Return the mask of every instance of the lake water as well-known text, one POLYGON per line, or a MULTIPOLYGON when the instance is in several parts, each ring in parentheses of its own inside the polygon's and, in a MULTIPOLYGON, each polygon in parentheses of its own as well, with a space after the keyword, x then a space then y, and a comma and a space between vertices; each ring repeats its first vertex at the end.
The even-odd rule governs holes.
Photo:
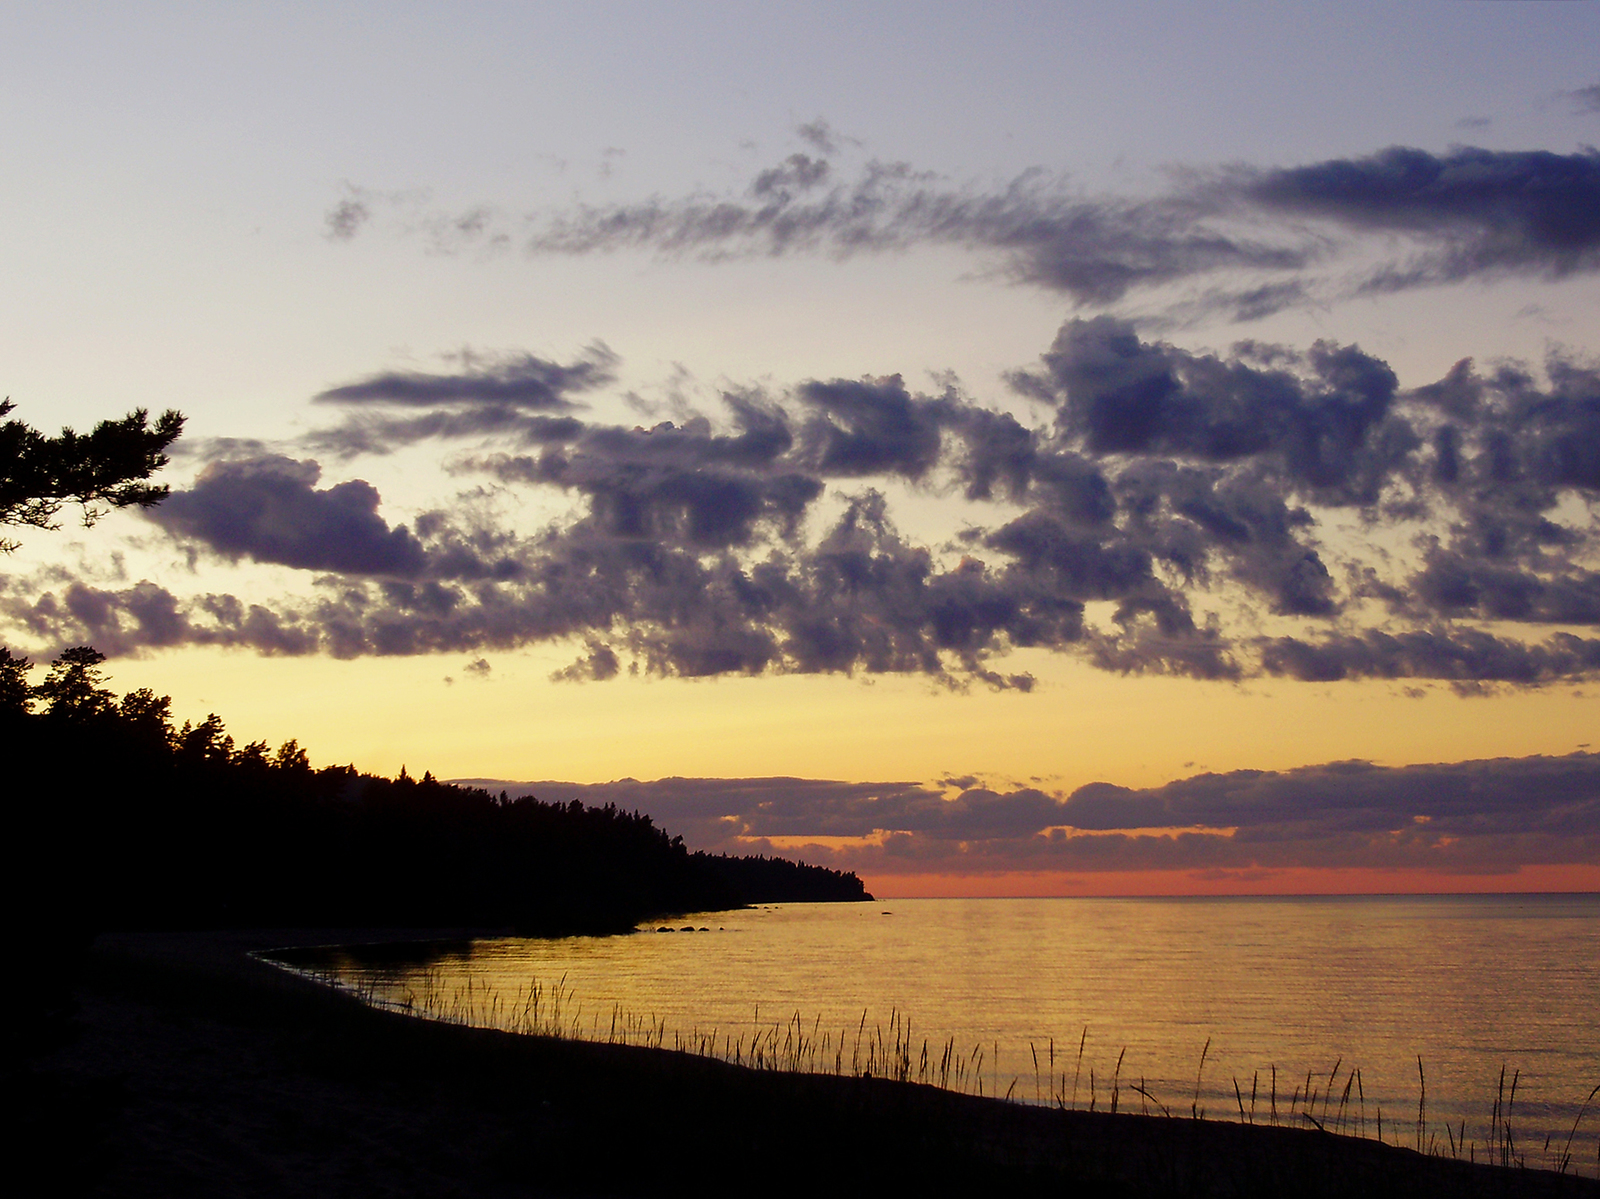
MULTIPOLYGON (((384 1005, 472 1023, 686 1048, 765 1066, 896 1075, 1013 1099, 1227 1118, 1306 1123, 1306 1114, 1333 1128, 1392 1141, 1415 1146, 1424 1081, 1423 1144, 1482 1160, 1492 1143, 1533 1166, 1557 1166, 1585 1100, 1600 1081, 1600 895, 1327 898, 907 900, 847 905, 783 905, 679 919, 701 931, 553 940, 497 939, 406 953, 347 950, 286 956, 291 964, 384 1005)), ((1600 1169, 1600 1113, 1592 1103, 1570 1141, 1572 1166, 1593 1177, 1600 1169)))

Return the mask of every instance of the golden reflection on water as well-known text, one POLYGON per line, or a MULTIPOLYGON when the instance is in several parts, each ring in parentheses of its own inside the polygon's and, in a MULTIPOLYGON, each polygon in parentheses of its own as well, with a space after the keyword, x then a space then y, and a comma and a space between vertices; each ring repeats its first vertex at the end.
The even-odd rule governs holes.
MULTIPOLYGON (((748 1059, 752 1045, 809 1039, 811 1068, 863 1069, 862 1041, 908 1045, 914 1078, 924 1041, 936 1065, 948 1047, 963 1064, 963 1090, 1107 1107, 1115 1085, 1123 1111, 1160 1103, 1173 1113, 1268 1117, 1273 1085, 1280 1117, 1303 1110, 1308 1076, 1323 1118, 1342 1113, 1352 1132, 1358 1098, 1366 1134, 1374 1134, 1380 1107, 1387 1140, 1415 1144, 1419 1097, 1418 1056, 1425 1071, 1428 1133, 1442 1148, 1462 1127, 1481 1161, 1503 1065, 1517 1081, 1512 1127, 1531 1167, 1556 1161, 1584 1098, 1600 1080, 1600 895, 1223 899, 923 899, 847 905, 787 905, 678 918, 670 935, 649 929, 628 937, 478 941, 420 962, 376 964, 343 955, 330 968, 376 1002, 509 1027, 528 1022, 531 1000, 568 1035, 653 1041, 748 1059)), ((1600 1114, 1591 1109, 1573 1142, 1576 1165, 1595 1175, 1600 1114)))

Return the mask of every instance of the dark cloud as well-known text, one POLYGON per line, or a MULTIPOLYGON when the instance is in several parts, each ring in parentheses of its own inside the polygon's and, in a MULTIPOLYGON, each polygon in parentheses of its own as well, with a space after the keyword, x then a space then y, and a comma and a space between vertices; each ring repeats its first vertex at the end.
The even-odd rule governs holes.
POLYGON ((1394 632, 1371 630, 1357 634, 1335 634, 1313 642, 1291 637, 1271 639, 1262 646, 1262 664, 1267 673, 1308 681, 1334 681, 1350 678, 1433 679, 1465 684, 1470 691, 1483 683, 1534 685, 1591 674, 1600 669, 1600 639, 1557 633, 1541 643, 1530 644, 1469 627, 1419 629, 1394 632))
POLYGON ((59 649, 74 644, 91 643, 112 658, 145 650, 192 645, 246 648, 267 656, 299 656, 320 651, 326 644, 324 628, 299 613, 286 613, 223 593, 180 597, 148 580, 122 589, 101 588, 71 579, 59 579, 54 588, 42 591, 8 578, 0 581, 0 615, 35 640, 59 649))
POLYGON ((504 482, 548 483, 583 491, 588 497, 592 519, 611 537, 710 547, 749 546, 763 526, 791 536, 809 504, 823 492, 822 482, 796 473, 768 477, 727 471, 662 468, 616 469, 615 460, 606 460, 598 471, 594 462, 575 455, 549 453, 539 458, 498 456, 462 463, 463 468, 477 467, 504 482))
POLYGON ((816 151, 824 155, 834 155, 840 150, 840 140, 828 121, 820 116, 812 121, 798 125, 795 130, 796 134, 816 151))
POLYGON ((729 396, 735 431, 725 434, 715 432, 707 419, 698 416, 681 426, 666 421, 649 429, 588 425, 536 456, 499 454, 464 458, 453 467, 459 472, 484 472, 504 483, 547 485, 584 493, 589 503, 590 522, 614 538, 712 547, 747 546, 764 530, 790 540, 811 503, 823 492, 823 483, 785 459, 795 442, 785 415, 748 397, 729 396))
POLYGON ((1510 873, 1525 864, 1592 863, 1600 851, 1600 755, 1578 754, 1390 768, 1356 760, 1280 772, 1246 771, 1199 775, 1145 790, 1094 782, 1061 797, 1030 788, 996 792, 967 777, 946 782, 963 789, 955 796, 914 782, 864 783, 792 778, 623 780, 607 783, 463 781, 555 801, 578 800, 646 812, 684 834, 693 847, 740 852, 761 849, 803 854, 808 859, 875 873, 1031 870, 1090 871, 1171 869, 1426 868, 1449 874, 1510 873))
POLYGON ((415 416, 361 413, 336 426, 312 432, 302 440, 307 449, 343 458, 386 454, 421 441, 439 439, 493 438, 519 445, 537 445, 573 440, 585 427, 574 416, 530 415, 509 406, 488 405, 466 409, 434 411, 415 416))
POLYGON ((1583 569, 1544 578, 1528 569, 1456 551, 1439 549, 1432 552, 1412 582, 1418 605, 1447 617, 1551 624, 1600 625, 1600 575, 1583 569))
POLYGON ((386 372, 323 391, 314 397, 315 402, 342 405, 387 405, 434 407, 449 405, 485 406, 527 411, 563 410, 572 406, 571 396, 611 383, 615 376, 616 356, 604 345, 598 342, 571 364, 561 364, 528 354, 486 360, 472 353, 462 355, 462 369, 454 373, 386 372))
POLYGON ((779 166, 763 171, 757 175, 751 187, 752 192, 759 197, 788 201, 794 194, 811 190, 823 184, 832 172, 826 159, 813 158, 804 154, 793 154, 779 166))
MULTIPOLYGON (((820 119, 795 130, 806 149, 755 171, 744 185, 724 192, 575 206, 510 222, 492 207, 410 218, 407 228, 424 230, 434 250, 499 249, 518 242, 530 255, 582 255, 632 249, 703 260, 819 254, 840 258, 943 245, 980 253, 1002 277, 1069 296, 1078 305, 1109 306, 1139 291, 1183 283, 1185 291, 1162 300, 1169 319, 1221 316, 1244 322, 1353 295, 1345 258, 1360 249, 1377 252, 1384 260, 1352 288, 1357 295, 1512 273, 1559 278, 1600 268, 1600 153, 1588 147, 1569 154, 1456 147, 1442 154, 1406 147, 1275 170, 1244 166, 1174 172, 1168 191, 1152 196, 1087 196, 1071 189, 1064 178, 1035 167, 1000 185, 959 184, 901 162, 846 161, 844 142, 820 119)), ((329 215, 330 236, 349 236, 365 220, 376 194, 358 189, 329 215)), ((1565 93, 1588 112, 1595 88, 1565 93)), ((388 198, 414 207, 416 196, 388 198)))
POLYGON ((203 470, 191 489, 173 492, 149 517, 175 535, 201 544, 218 554, 236 560, 243 557, 305 569, 357 575, 415 576, 423 569, 424 549, 406 526, 390 527, 377 512, 381 500, 375 488, 359 479, 316 490, 320 469, 316 463, 272 456, 250 460, 217 462, 203 470))
POLYGON ((574 682, 603 681, 615 677, 621 670, 620 662, 614 651, 599 642, 591 640, 587 644, 587 653, 568 666, 552 674, 551 680, 557 682, 574 682))
MULTIPOLYGON (((1189 622, 1187 607, 1157 575, 1176 572, 1187 586, 1211 584, 1220 574, 1248 587, 1277 615, 1328 617, 1342 609, 1336 581, 1312 535, 1317 523, 1310 506, 1370 510, 1412 472, 1421 437, 1397 407, 1396 378, 1386 365, 1355 348, 1320 342, 1304 353, 1244 342, 1226 356, 1198 354, 1141 338, 1128 323, 1103 317, 1066 323, 1039 371, 1014 377, 1019 390, 1058 405, 1057 443, 1073 449, 1056 457, 1037 452, 1028 469, 1035 510, 992 536, 990 544, 1071 578, 1115 562, 1119 569, 1095 598, 1125 600, 1125 609, 1158 616, 1165 637, 1189 622), (1078 487, 1052 492, 1044 485, 1050 470, 1070 466, 1078 487)), ((1206 657, 1225 676, 1232 672, 1215 653, 1226 648, 1212 638, 1206 657)), ((1129 668, 1126 645, 1103 660, 1129 668)))
POLYGON ((815 413, 802 429, 808 457, 821 475, 853 477, 899 474, 914 479, 923 476, 939 459, 941 444, 938 416, 931 405, 914 401, 898 375, 879 379, 804 383, 796 394, 815 413))
POLYGON ((739 836, 864 836, 881 827, 890 827, 909 811, 940 803, 939 793, 914 782, 847 782, 828 780, 776 777, 737 779, 673 778, 642 782, 631 778, 593 785, 553 781, 519 782, 472 780, 471 784, 507 790, 513 794, 533 794, 552 803, 578 799, 589 805, 615 804, 621 809, 648 812, 666 827, 683 830, 687 841, 698 846, 730 844, 739 836))
POLYGON ((1153 599, 1166 594, 1165 588, 1154 578, 1151 554, 1137 546, 1081 534, 1047 513, 1035 510, 1005 525, 986 538, 985 545, 1011 557, 1026 575, 1044 581, 1052 593, 1077 601, 1135 598, 1153 599))
MULTIPOLYGON (((919 244, 942 244, 998 253, 1013 278, 1066 293, 1080 303, 1108 303, 1133 290, 1220 269, 1296 269, 1307 264, 1310 247, 1278 237, 1276 242, 1231 236, 1205 223, 1216 205, 1198 194, 1141 201, 1075 198, 1041 172, 1028 172, 998 191, 953 187, 904 163, 869 162, 851 179, 839 179, 828 160, 799 154, 757 174, 743 196, 706 196, 579 208, 547 219, 526 242, 534 254, 582 254, 637 248, 708 258, 822 252, 838 256, 906 249, 919 244)), ((825 156, 835 151, 832 135, 821 129, 810 143, 825 156)))
POLYGON ((624 809, 648 812, 666 825, 685 830, 686 839, 698 845, 736 846, 739 838, 859 837, 885 832, 913 832, 941 842, 1026 838, 1058 821, 1061 802, 1033 788, 1004 794, 974 786, 949 799, 940 790, 911 782, 854 782, 776 777, 743 779, 665 779, 647 782, 629 779, 597 784, 546 782, 508 783, 495 780, 475 780, 471 783, 562 802, 577 798, 590 805, 612 803, 624 809))
POLYGON ((411 524, 390 526, 379 513, 382 498, 372 485, 358 478, 319 490, 320 466, 314 461, 266 455, 215 461, 201 471, 191 488, 176 491, 145 515, 180 542, 233 561, 245 558, 317 572, 348 602, 371 580, 389 596, 430 594, 436 606, 442 603, 441 581, 456 583, 506 582, 519 574, 515 536, 464 515, 435 510, 422 513, 411 524))
POLYGON ((1090 466, 1058 457, 1044 460, 1038 450, 1039 433, 1022 425, 1013 415, 969 404, 948 391, 938 405, 937 418, 941 431, 949 437, 942 447, 946 463, 969 501, 1000 499, 1022 500, 1036 480, 1043 486, 1055 487, 1076 494, 1084 487, 1095 494, 1082 496, 1086 510, 1103 501, 1103 482, 1090 466))
MULTIPOLYGON (((1438 383, 1402 394, 1388 365, 1354 348, 1319 342, 1304 354, 1245 341, 1226 356, 1202 355, 1143 339, 1127 324, 1105 317, 1066 324, 1039 372, 1016 377, 1018 389, 1058 404, 1060 435, 1098 465, 1120 519, 1122 542, 1192 583, 1206 584, 1219 570, 1267 601, 1268 611, 1282 616, 1333 617, 1353 598, 1378 598, 1425 634, 1439 621, 1465 618, 1592 625, 1598 615, 1592 519, 1561 506, 1573 497, 1591 503, 1600 484, 1600 370, 1555 357, 1542 387, 1525 368, 1505 364, 1485 376, 1463 361, 1438 383), (1369 524, 1396 517, 1433 524, 1410 577, 1387 585, 1368 582, 1342 593, 1339 577, 1358 564, 1339 571, 1315 536, 1319 523, 1342 508, 1369 524)), ((1457 667, 1412 665, 1366 666, 1348 645, 1336 657, 1346 665, 1287 669, 1289 649, 1274 651, 1276 668, 1310 677, 1466 677, 1531 682, 1592 669, 1584 655, 1536 653, 1519 667, 1480 653, 1457 653, 1457 667)), ((1044 562, 1039 537, 1051 527, 1038 510, 998 536, 1023 537, 1008 548, 1044 562)), ((1082 546, 1086 536, 1057 531, 1055 545, 1082 546)), ((1126 645, 1104 662, 1126 663, 1126 645)), ((1104 548, 1103 534, 1087 541, 1104 548)))
MULTIPOLYGON (((1171 863, 1175 856, 1191 865, 1208 859, 1230 867, 1425 867, 1449 873, 1509 872, 1526 863, 1590 863, 1600 845, 1600 755, 1576 754, 1561 758, 1540 757, 1387 768, 1364 762, 1343 762, 1282 772, 1243 771, 1202 775, 1141 791, 1093 783, 1074 792, 1059 809, 1057 823, 1081 830, 1124 835, 1136 829, 1226 829, 1225 835, 1195 836, 1186 855, 1178 837, 1151 857, 1171 863)), ((1073 841, 1057 833, 1055 838, 1065 850, 1073 841)))
POLYGON ((1225 463, 1249 459, 1265 464, 1287 483, 1326 503, 1372 502, 1396 462, 1416 446, 1400 427, 1380 430, 1397 392, 1397 378, 1387 365, 1355 348, 1320 341, 1303 355, 1242 343, 1228 359, 1184 351, 1169 345, 1142 341, 1130 324, 1108 317, 1068 321, 1044 358, 1049 387, 1060 397, 1062 429, 1096 455, 1140 455, 1225 463))
POLYGON ((1202 319, 1219 316, 1237 323, 1257 321, 1287 310, 1321 305, 1324 301, 1315 280, 1291 278, 1238 287, 1206 287, 1191 300, 1177 301, 1167 307, 1169 319, 1176 319, 1179 323, 1196 318, 1202 319))
POLYGON ((172 620, 158 628, 134 612, 148 598, 136 589, 105 590, 60 575, 50 591, 16 580, 0 609, 37 640, 66 644, 89 640, 121 653, 152 643, 251 644, 268 653, 323 652, 340 657, 497 649, 565 638, 584 638, 589 653, 562 677, 600 679, 617 674, 626 653, 631 671, 686 676, 775 671, 922 672, 959 684, 964 676, 998 687, 1032 687, 1030 676, 987 671, 982 662, 1012 644, 1060 647, 1081 636, 1081 605, 974 562, 942 570, 927 549, 906 542, 889 522, 882 496, 869 492, 852 501, 815 546, 767 544, 763 555, 747 562, 722 549, 618 530, 603 503, 578 520, 519 541, 467 529, 439 513, 417 519, 415 534, 386 529, 366 504, 377 498, 362 484, 365 543, 404 544, 403 571, 360 556, 345 541, 312 550, 276 528, 217 519, 214 510, 232 516, 268 482, 268 502, 288 511, 329 503, 310 470, 272 463, 232 464, 187 495, 169 526, 221 553, 283 562, 312 556, 307 569, 326 570, 335 551, 349 555, 351 569, 323 578, 316 596, 279 603, 270 614, 225 595, 180 601, 161 590, 172 620))
POLYGON ((371 219, 371 210, 365 202, 356 198, 347 198, 340 201, 329 210, 325 217, 326 236, 331 240, 347 241, 353 239, 363 225, 371 219))
POLYGON ((315 395, 314 402, 341 406, 349 412, 341 424, 314 432, 303 441, 309 450, 347 458, 363 454, 381 454, 428 439, 493 438, 524 446, 571 440, 584 426, 566 412, 577 406, 579 396, 613 383, 618 359, 606 346, 597 342, 576 360, 563 364, 527 354, 488 358, 469 351, 461 353, 461 369, 453 373, 383 372, 315 395))
POLYGON ((1575 112, 1584 114, 1600 112, 1600 83, 1589 86, 1566 93, 1573 102, 1575 112))
POLYGON ((1257 173, 1239 186, 1241 196, 1273 213, 1329 220, 1356 230, 1404 233, 1417 238, 1424 249, 1416 260, 1381 271, 1372 285, 1384 289, 1455 280, 1493 272, 1530 271, 1557 278, 1600 266, 1600 151, 1589 148, 1565 155, 1546 151, 1494 151, 1461 146, 1442 155, 1396 146, 1365 158, 1332 160, 1284 170, 1257 173))
MULTIPOLYGON (((199 641, 338 655, 484 652, 559 640, 584 649, 557 678, 593 682, 628 672, 685 676, 770 672, 919 673, 952 685, 1031 689, 1034 678, 1001 662, 1016 648, 1072 654, 1102 670, 1227 681, 1247 678, 1441 680, 1459 689, 1545 685, 1599 674, 1600 574, 1592 506, 1600 487, 1600 369, 1556 355, 1540 374, 1508 362, 1484 372, 1463 361, 1436 383, 1404 392, 1388 365, 1357 347, 1320 341, 1304 351, 1247 341, 1213 354, 1177 348, 1111 317, 1067 321, 1036 369, 1013 376, 1014 386, 1054 417, 1032 428, 949 385, 936 394, 915 393, 900 376, 803 382, 783 394, 729 391, 720 414, 629 428, 437 390, 443 403, 353 401, 396 423, 363 428, 381 450, 422 435, 481 439, 449 468, 511 489, 566 493, 573 507, 538 530, 512 530, 487 513, 483 488, 401 526, 384 520, 377 491, 358 478, 319 489, 320 465, 233 446, 150 517, 189 548, 313 571, 309 596, 273 603, 271 620, 235 600, 100 589, 86 580, 15 581, 9 617, 38 641, 63 645, 107 636, 124 649, 199 641), (949 545, 925 545, 896 528, 886 487, 962 505, 962 527, 949 545)), ((346 424, 326 436, 347 452, 356 433, 346 424)))

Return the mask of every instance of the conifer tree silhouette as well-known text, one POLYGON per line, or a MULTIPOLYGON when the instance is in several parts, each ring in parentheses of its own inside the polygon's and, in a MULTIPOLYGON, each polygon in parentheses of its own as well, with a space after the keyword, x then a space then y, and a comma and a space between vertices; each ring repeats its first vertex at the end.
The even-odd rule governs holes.
POLYGON ((106 677, 99 667, 106 659, 105 655, 89 646, 79 646, 66 649, 54 660, 44 681, 34 689, 34 695, 46 702, 46 713, 52 717, 73 720, 84 720, 109 714, 116 708, 113 692, 103 686, 106 677))
MULTIPOLYGON (((0 421, 0 525, 27 526, 52 531, 61 507, 72 502, 80 506, 85 526, 91 525, 110 508, 154 505, 169 495, 169 487, 145 482, 168 462, 165 451, 180 435, 185 419, 178 411, 168 410, 151 423, 146 409, 137 409, 118 420, 103 420, 85 435, 64 427, 60 435, 51 438, 19 420, 0 421)), ((0 402, 0 418, 9 415, 16 407, 8 398, 0 402)), ((20 543, 0 537, 0 552, 11 552, 20 543)))

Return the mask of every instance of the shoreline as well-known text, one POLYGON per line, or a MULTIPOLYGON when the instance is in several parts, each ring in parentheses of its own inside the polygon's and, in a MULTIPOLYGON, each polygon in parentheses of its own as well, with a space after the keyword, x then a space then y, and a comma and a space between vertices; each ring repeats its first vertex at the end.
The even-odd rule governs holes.
POLYGON ((702 1194, 872 1194, 1050 1186, 1089 1195, 1367 1195, 1600 1196, 1597 1180, 1426 1157, 1396 1146, 1305 1129, 1169 1117, 1054 1110, 886 1080, 758 1071, 667 1050, 546 1039, 427 1021, 378 1010, 250 956, 253 951, 313 945, 459 939, 503 929, 326 929, 102 936, 90 951, 78 990, 77 1036, 43 1063, 28 1135, 41 1151, 58 1139, 76 1145, 82 1193, 113 1195, 637 1195, 692 1190, 702 1194))

